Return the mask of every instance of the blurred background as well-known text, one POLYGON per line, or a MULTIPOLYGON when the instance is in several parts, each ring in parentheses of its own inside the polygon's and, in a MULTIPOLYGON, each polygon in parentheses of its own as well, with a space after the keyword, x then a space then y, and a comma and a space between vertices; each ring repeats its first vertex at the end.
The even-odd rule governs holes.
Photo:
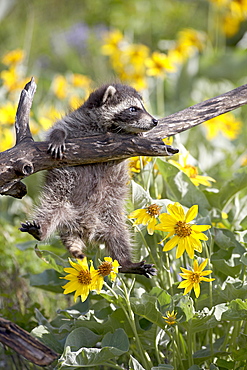
MULTIPOLYGON (((106 82, 119 81, 132 85, 142 93, 147 108, 158 117, 162 117, 247 83, 247 0, 241 0, 103 0, 0 0, 0 152, 10 148, 15 144, 14 120, 20 92, 33 75, 37 84, 37 91, 34 98, 30 123, 35 140, 41 140, 44 132, 64 113, 79 106, 92 89, 106 82)), ((36 174, 24 180, 28 187, 28 195, 21 200, 0 196, 0 302, 1 314, 29 331, 36 325, 35 312, 36 307, 47 317, 54 317, 56 307, 67 307, 69 298, 61 295, 61 283, 51 289, 49 282, 39 287, 37 276, 46 268, 46 264, 36 257, 34 250, 35 241, 18 231, 19 223, 28 219, 38 194, 43 174, 36 174)), ((176 136, 173 146, 179 147, 187 162, 182 164, 184 168, 186 164, 199 166, 200 173, 209 175, 217 181, 215 187, 219 189, 226 180, 230 179, 233 172, 247 164, 246 145, 246 127, 247 109, 244 107, 176 136)), ((48 248, 59 254, 65 253, 56 240, 48 248)))

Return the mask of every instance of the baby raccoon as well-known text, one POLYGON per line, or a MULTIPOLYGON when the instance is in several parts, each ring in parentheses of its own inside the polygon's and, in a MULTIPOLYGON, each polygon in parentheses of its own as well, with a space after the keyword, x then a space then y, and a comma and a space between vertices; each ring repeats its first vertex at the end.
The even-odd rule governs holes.
MULTIPOLYGON (((83 259, 86 244, 104 243, 113 259, 117 259, 121 267, 120 272, 139 274, 149 277, 157 272, 153 266, 142 261, 137 263, 131 262, 131 249, 129 232, 125 222, 124 205, 127 194, 128 173, 126 161, 114 160, 101 163, 54 169, 47 172, 45 183, 40 198, 40 204, 35 213, 34 221, 23 223, 20 230, 28 233, 38 240, 47 239, 54 231, 58 231, 62 242, 73 257, 83 259)), ((130 135, 141 133, 151 129, 159 122, 149 114, 144 108, 141 97, 137 91, 132 87, 120 84, 104 85, 90 94, 87 101, 80 107, 55 123, 49 132, 47 138, 49 142, 49 152, 54 158, 62 159, 66 144, 64 140, 88 136, 93 136, 104 133, 112 132, 130 135)))

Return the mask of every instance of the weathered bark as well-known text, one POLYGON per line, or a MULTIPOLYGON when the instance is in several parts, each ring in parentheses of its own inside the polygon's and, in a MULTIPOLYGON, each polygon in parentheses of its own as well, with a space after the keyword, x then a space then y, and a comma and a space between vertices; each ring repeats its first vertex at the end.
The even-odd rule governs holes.
POLYGON ((21 199, 26 193, 26 186, 19 180, 34 173, 42 170, 65 166, 71 166, 115 160, 125 159, 132 156, 144 155, 149 156, 167 156, 176 153, 178 150, 165 145, 161 139, 189 129, 201 123, 217 116, 235 109, 243 105, 247 104, 247 85, 241 86, 231 91, 168 116, 160 119, 157 127, 141 136, 111 134, 111 133, 71 140, 66 142, 66 150, 64 160, 59 160, 53 159, 47 152, 48 146, 48 142, 34 142, 29 127, 29 119, 30 111, 36 87, 34 80, 33 78, 25 87, 21 94, 16 116, 15 124, 16 132, 16 145, 12 148, 4 152, 0 153, 0 194, 10 195, 21 199))
POLYGON ((148 138, 161 137, 163 138, 169 136, 185 131, 206 121, 213 118, 238 108, 246 104, 247 104, 247 84, 246 84, 239 87, 228 92, 195 105, 178 112, 170 115, 166 117, 159 119, 159 124, 152 130, 144 135, 144 136, 148 138))
POLYGON ((16 352, 24 357, 29 361, 37 365, 42 366, 46 366, 51 364, 59 355, 31 335, 29 333, 10 321, 0 317, 0 342, 7 346, 11 348, 16 352))

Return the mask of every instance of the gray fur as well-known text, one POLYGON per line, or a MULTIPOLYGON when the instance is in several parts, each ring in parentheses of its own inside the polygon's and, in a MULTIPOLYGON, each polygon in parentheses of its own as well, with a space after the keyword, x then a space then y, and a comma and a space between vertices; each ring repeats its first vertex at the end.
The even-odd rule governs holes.
MULTIPOLYGON (((124 207, 128 189, 127 184, 129 180, 126 161, 111 161, 103 163, 73 167, 67 167, 52 170, 47 173, 44 187, 40 197, 40 204, 36 209, 33 223, 22 224, 21 231, 27 231, 40 241, 46 239, 57 230, 64 245, 75 258, 83 258, 83 252, 86 245, 93 243, 104 243, 113 259, 117 259, 122 267, 122 272, 130 272, 142 274, 148 277, 156 272, 152 265, 145 265, 144 262, 136 263, 131 263, 131 249, 129 232, 125 222, 126 217, 124 207)), ((79 108, 55 123, 47 135, 47 139, 50 143, 49 150, 54 157, 61 158, 65 149, 65 140, 86 136, 92 136, 110 131, 132 134, 148 130, 157 125, 157 121, 144 109, 140 96, 133 88, 119 84, 114 84, 101 87, 90 95, 89 99, 79 108), (135 107, 135 113, 131 107, 135 107)))

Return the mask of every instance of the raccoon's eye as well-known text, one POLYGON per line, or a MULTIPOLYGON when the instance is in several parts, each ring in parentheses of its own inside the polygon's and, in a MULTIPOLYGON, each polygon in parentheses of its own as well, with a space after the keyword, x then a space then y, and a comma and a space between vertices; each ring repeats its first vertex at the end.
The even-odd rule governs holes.
POLYGON ((131 113, 136 112, 137 112, 138 108, 136 107, 130 107, 129 110, 131 113))

